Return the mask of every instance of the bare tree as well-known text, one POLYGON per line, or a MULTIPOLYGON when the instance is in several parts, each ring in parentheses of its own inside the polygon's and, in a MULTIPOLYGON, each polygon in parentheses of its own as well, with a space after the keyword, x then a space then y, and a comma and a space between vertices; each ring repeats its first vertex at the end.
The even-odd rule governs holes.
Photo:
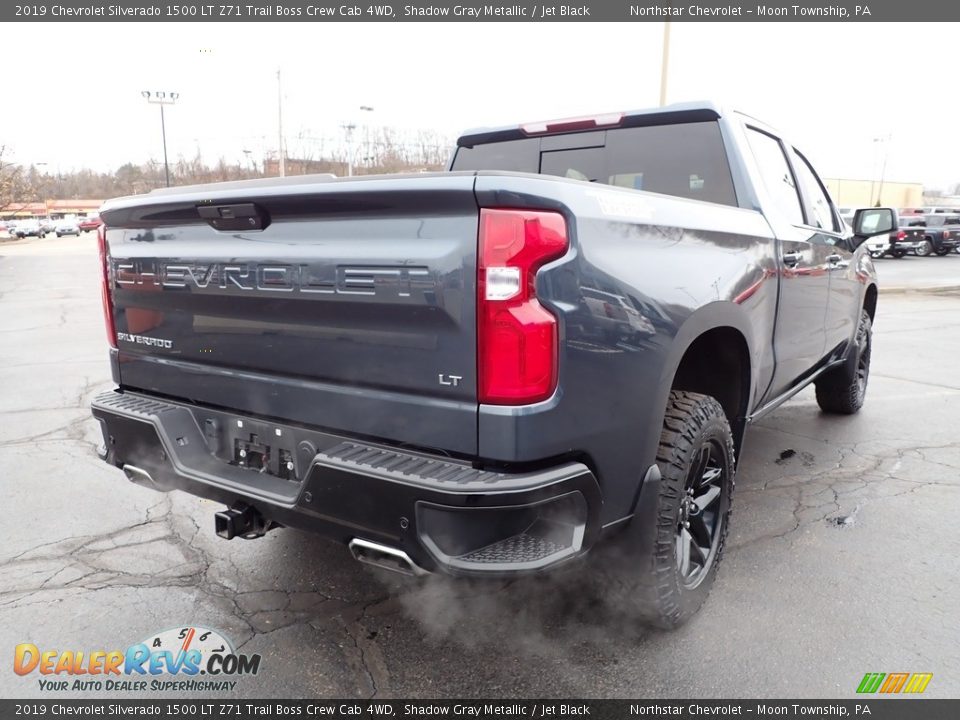
MULTIPOLYGON (((51 199, 98 199, 143 193, 165 185, 163 163, 154 159, 138 164, 127 162, 110 173, 85 169, 63 172, 59 170, 55 176, 40 171, 34 166, 25 166, 11 162, 9 148, 0 145, 0 211, 15 212, 30 203, 51 199)), ((354 150, 354 171, 357 175, 414 172, 443 169, 451 143, 447 137, 433 131, 403 130, 387 127, 371 127, 364 131, 362 141, 354 150)), ((259 165, 250 157, 231 162, 222 157, 209 165, 198 149, 193 158, 181 156, 170 163, 171 185, 197 184, 261 177, 278 173, 277 157, 264 157, 259 165)), ((287 158, 287 174, 332 173, 341 176, 347 174, 348 148, 339 136, 326 136, 302 129, 293 142, 293 154, 287 158)))
POLYGON ((0 212, 16 212, 35 200, 36 188, 32 182, 36 180, 37 174, 35 168, 25 169, 22 165, 14 163, 9 160, 9 147, 0 144, 0 212))

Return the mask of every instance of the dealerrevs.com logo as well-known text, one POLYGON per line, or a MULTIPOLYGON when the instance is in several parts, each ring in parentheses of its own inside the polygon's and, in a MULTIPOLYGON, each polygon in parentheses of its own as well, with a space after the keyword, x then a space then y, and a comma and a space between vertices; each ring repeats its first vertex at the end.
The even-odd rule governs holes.
POLYGON ((233 691, 237 684, 236 677, 254 675, 260 670, 260 654, 238 654, 229 640, 219 631, 196 626, 190 626, 163 631, 130 646, 125 650, 45 650, 31 643, 17 644, 14 655, 14 672, 21 676, 38 675, 39 689, 46 691, 97 691, 120 692, 167 691, 233 691))

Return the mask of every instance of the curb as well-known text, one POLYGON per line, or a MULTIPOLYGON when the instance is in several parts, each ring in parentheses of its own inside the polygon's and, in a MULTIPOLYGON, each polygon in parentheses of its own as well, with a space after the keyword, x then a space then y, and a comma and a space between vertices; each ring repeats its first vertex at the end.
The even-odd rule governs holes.
POLYGON ((917 287, 912 286, 886 287, 881 286, 879 289, 879 294, 920 294, 929 293, 936 294, 941 293, 960 292, 960 285, 948 285, 944 286, 933 286, 925 287, 921 286, 917 287))

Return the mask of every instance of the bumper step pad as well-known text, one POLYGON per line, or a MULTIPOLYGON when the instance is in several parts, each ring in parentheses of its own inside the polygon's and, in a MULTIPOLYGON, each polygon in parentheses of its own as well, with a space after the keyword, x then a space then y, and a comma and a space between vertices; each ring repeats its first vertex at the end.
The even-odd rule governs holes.
POLYGON ((533 563, 541 561, 555 554, 568 550, 568 546, 562 545, 549 539, 521 533, 461 556, 457 559, 463 563, 480 564, 501 563, 505 564, 520 563, 533 563))

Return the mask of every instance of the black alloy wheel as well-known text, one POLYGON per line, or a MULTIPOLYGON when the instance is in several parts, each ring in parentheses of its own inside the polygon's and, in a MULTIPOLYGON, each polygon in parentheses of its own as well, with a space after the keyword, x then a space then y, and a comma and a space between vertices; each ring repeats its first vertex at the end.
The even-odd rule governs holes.
POLYGON ((696 461, 691 466, 685 485, 685 493, 679 503, 676 539, 676 559, 678 572, 683 585, 688 588, 695 588, 708 573, 721 538, 727 502, 725 495, 727 463, 723 451, 716 439, 711 439, 700 448, 696 461))

